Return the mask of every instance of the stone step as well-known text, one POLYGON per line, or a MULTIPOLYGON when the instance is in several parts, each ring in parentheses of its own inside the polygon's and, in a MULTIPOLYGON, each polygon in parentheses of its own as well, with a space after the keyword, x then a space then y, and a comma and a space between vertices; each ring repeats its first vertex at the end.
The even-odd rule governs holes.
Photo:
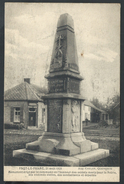
POLYGON ((37 162, 41 163, 41 166, 43 162, 47 167, 47 165, 56 166, 85 166, 98 160, 105 158, 109 156, 109 150, 105 149, 99 149, 87 152, 87 153, 78 154, 73 156, 66 156, 54 154, 44 152, 40 152, 29 150, 24 149, 20 149, 18 150, 14 150, 13 153, 13 157, 28 159, 33 159, 37 162))

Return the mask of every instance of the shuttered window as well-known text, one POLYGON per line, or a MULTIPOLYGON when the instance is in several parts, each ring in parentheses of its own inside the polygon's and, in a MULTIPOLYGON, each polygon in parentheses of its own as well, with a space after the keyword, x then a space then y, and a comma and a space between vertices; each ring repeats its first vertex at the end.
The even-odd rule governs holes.
POLYGON ((15 107, 14 110, 14 122, 20 122, 20 107, 15 107))
POLYGON ((23 108, 21 107, 11 107, 10 112, 10 122, 23 122, 23 108))

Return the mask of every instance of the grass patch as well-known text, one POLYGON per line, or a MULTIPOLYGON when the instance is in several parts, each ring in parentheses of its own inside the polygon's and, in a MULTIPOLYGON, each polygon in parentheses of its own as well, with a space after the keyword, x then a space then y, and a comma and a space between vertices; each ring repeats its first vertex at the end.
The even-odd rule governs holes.
POLYGON ((38 164, 40 165, 39 163, 35 162, 33 160, 29 160, 31 161, 21 158, 14 158, 12 155, 13 150, 21 149, 25 148, 26 143, 28 143, 36 140, 40 137, 37 135, 22 135, 24 136, 20 135, 14 135, 10 134, 12 135, 7 135, 5 136, 4 145, 4 165, 7 166, 38 166, 38 164))
POLYGON ((120 127, 117 127, 117 128, 113 126, 103 127, 105 126, 101 127, 98 125, 91 127, 84 127, 83 129, 83 133, 84 131, 85 135, 94 135, 106 137, 114 137, 112 136, 116 137, 120 137, 120 127))
POLYGON ((90 138, 91 141, 99 143, 99 148, 104 149, 109 149, 110 152, 110 156, 106 158, 100 160, 90 164, 89 166, 99 166, 103 167, 106 166, 110 167, 112 166, 119 167, 120 165, 120 142, 118 141, 102 140, 97 141, 99 140, 97 139, 98 140, 94 139, 91 140, 90 138))

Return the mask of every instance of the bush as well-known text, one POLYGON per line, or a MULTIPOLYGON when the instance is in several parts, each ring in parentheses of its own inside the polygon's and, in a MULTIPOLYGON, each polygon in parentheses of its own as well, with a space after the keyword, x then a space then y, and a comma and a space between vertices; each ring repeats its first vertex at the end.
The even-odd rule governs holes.
POLYGON ((108 125, 107 121, 103 120, 102 119, 99 123, 99 126, 106 127, 108 127, 108 125))
POLYGON ((24 127, 24 123, 17 123, 19 124, 15 123, 17 124, 13 123, 6 123, 5 125, 4 123, 4 128, 7 129, 23 129, 24 127))
POLYGON ((24 123, 20 123, 19 125, 19 129, 21 129, 25 128, 24 123))
POLYGON ((119 128, 120 126, 120 124, 115 124, 117 123, 113 124, 113 125, 115 128, 119 128))

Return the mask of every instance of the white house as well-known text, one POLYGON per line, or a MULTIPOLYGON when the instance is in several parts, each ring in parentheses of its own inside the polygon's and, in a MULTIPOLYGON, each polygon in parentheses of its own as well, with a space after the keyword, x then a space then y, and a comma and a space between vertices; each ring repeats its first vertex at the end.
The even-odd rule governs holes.
POLYGON ((96 123, 102 120, 106 121, 110 118, 109 117, 108 113, 107 113, 104 111, 100 109, 93 105, 90 101, 86 100, 85 100, 82 105, 83 117, 83 123, 86 119, 86 118, 91 122, 96 123))

